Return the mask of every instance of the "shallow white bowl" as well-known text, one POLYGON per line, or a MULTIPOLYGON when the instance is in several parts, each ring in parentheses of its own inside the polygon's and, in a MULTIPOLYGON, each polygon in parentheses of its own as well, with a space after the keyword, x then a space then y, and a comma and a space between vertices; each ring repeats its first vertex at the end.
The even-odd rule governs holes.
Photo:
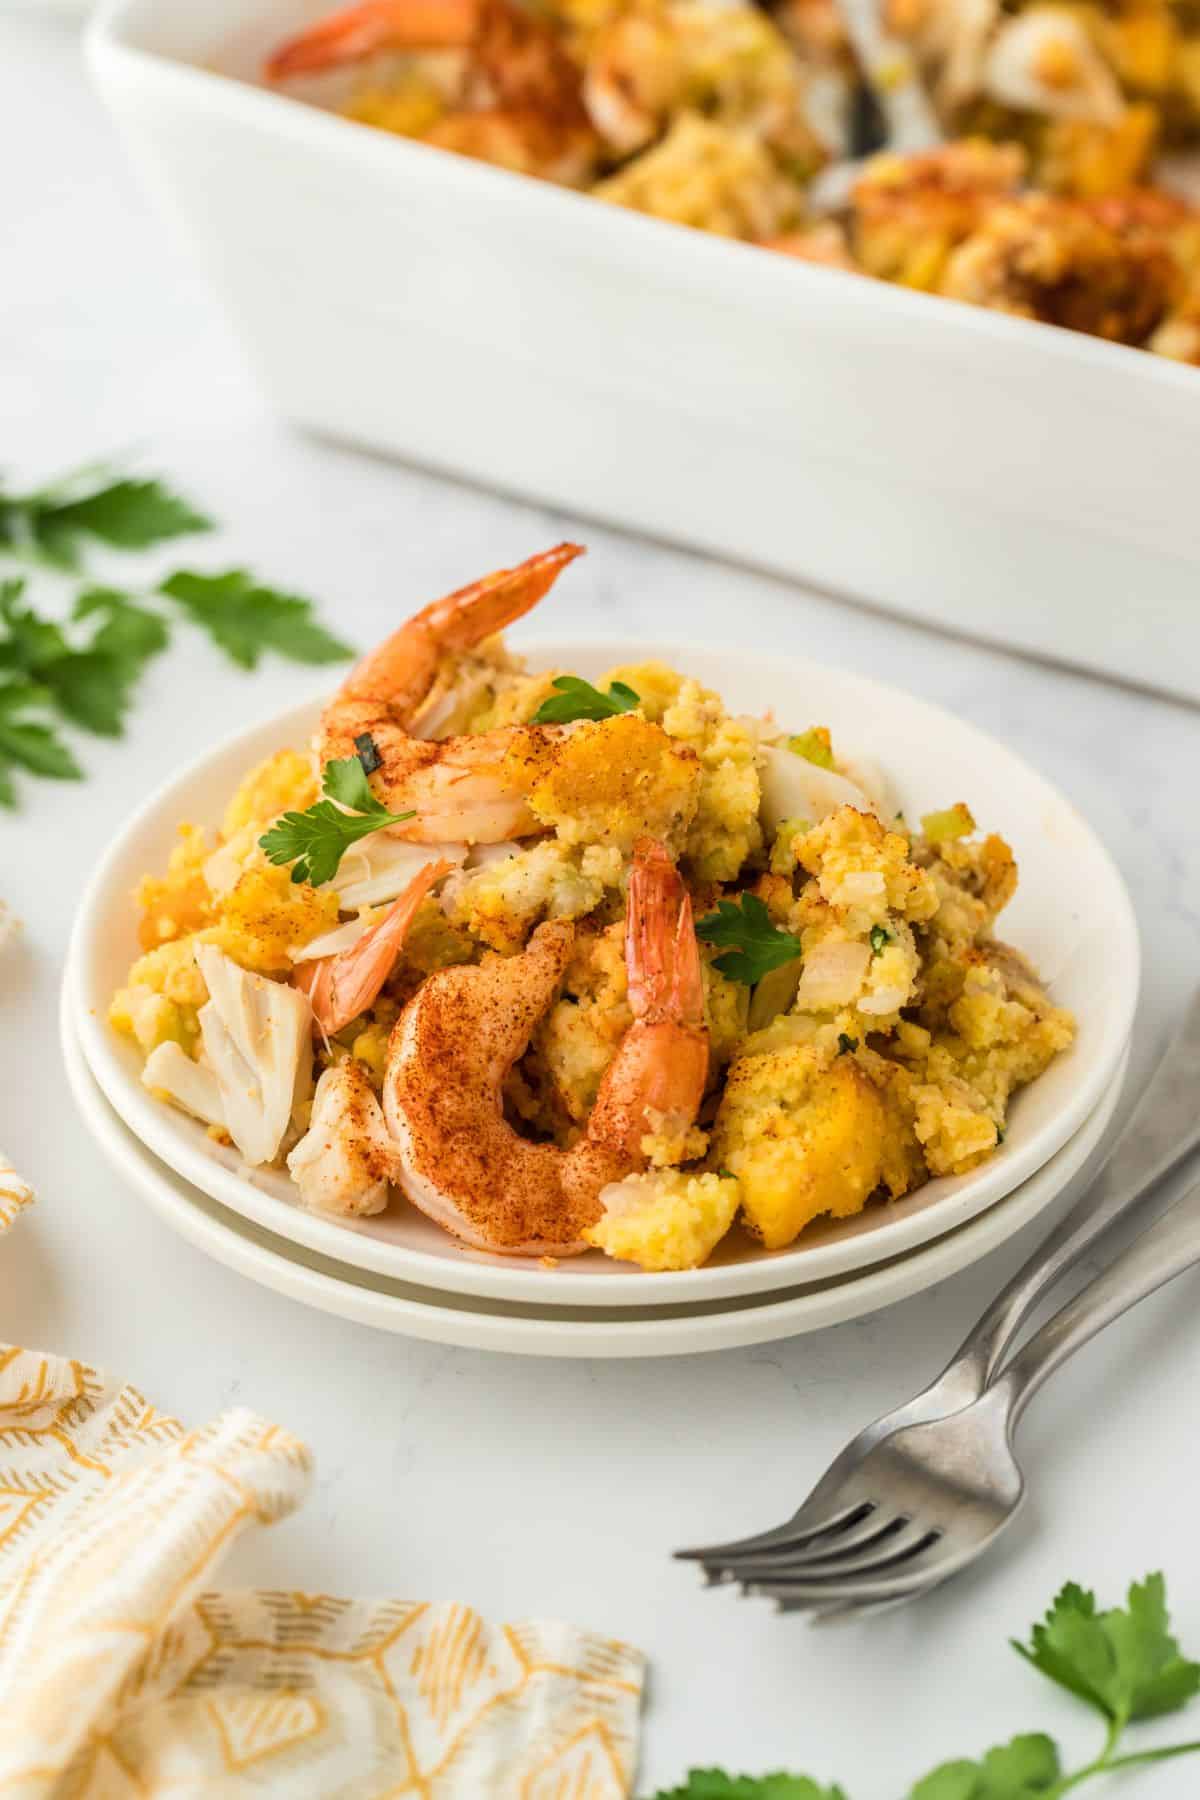
POLYGON ((115 1169, 166 1223, 206 1254, 258 1284, 323 1311, 383 1330, 428 1341, 531 1356, 578 1357, 660 1357, 730 1349, 788 1338, 860 1317, 930 1288, 995 1249, 1054 1203, 1068 1186, 1082 1190, 1085 1168, 1112 1118, 1124 1082, 1128 1050, 1097 1107, 1075 1136, 1026 1183, 974 1220, 910 1254, 841 1279, 789 1289, 780 1294, 669 1307, 606 1308, 528 1306, 408 1284, 347 1266, 283 1239, 222 1207, 152 1155, 117 1117, 85 1064, 71 1010, 64 1004, 60 1025, 68 1083, 100 1148, 115 1169))
POLYGON ((362 126, 250 84, 264 52, 329 0, 214 0, 170 7, 157 0, 107 0, 88 36, 92 71, 154 193, 184 229, 225 298, 268 391, 284 414, 303 425, 561 507, 755 563, 964 631, 1200 699, 1200 510, 1192 503, 1194 447, 1200 424, 1200 373, 1158 357, 735 244, 362 126))
POLYGON ((816 1223, 790 1250, 769 1253, 733 1235, 713 1262, 699 1270, 649 1276, 592 1252, 548 1270, 534 1259, 493 1258, 466 1251, 412 1207, 396 1205, 379 1218, 348 1225, 302 1211, 286 1174, 239 1175, 237 1153, 218 1148, 195 1121, 151 1098, 139 1082, 140 1054, 105 1024, 106 1005, 137 951, 133 890, 141 874, 164 865, 180 819, 213 825, 245 768, 281 746, 309 741, 317 713, 312 702, 255 727, 174 777, 148 799, 113 843, 83 897, 68 958, 64 989, 89 1067, 120 1117, 151 1150, 193 1184, 245 1217, 320 1253, 391 1277, 477 1295, 549 1304, 645 1305, 651 1285, 656 1304, 724 1298, 835 1277, 851 1269, 900 1255, 972 1218, 1029 1178, 1080 1128, 1112 1081, 1129 1036, 1139 982, 1139 947, 1132 909, 1120 876, 1104 848, 1074 808, 1019 758, 975 728, 917 699, 863 678, 795 658, 619 641, 608 644, 547 643, 528 646, 535 661, 598 678, 612 664, 659 656, 719 689, 734 710, 758 713, 773 707, 783 721, 826 723, 845 752, 873 757, 886 772, 906 817, 967 798, 983 826, 1008 836, 1021 864, 1021 888, 1005 919, 1005 936, 1027 954, 1080 1022, 1077 1044, 1014 1102, 1006 1145, 971 1175, 931 1183, 910 1197, 843 1222, 816 1223))

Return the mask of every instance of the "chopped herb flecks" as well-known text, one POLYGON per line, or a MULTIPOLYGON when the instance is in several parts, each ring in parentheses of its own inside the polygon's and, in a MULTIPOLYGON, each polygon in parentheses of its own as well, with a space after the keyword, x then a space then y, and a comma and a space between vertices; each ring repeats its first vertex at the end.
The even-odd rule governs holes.
POLYGON ((359 761, 365 774, 369 776, 380 768, 383 760, 376 743, 370 733, 363 733, 356 737, 354 741, 359 761))

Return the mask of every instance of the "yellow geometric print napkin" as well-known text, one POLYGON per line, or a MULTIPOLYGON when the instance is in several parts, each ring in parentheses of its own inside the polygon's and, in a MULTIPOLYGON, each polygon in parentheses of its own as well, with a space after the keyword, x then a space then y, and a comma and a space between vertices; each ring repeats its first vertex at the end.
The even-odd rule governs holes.
POLYGON ((18 1176, 12 1165, 4 1155, 0 1152, 0 1234, 13 1224, 20 1213, 33 1204, 34 1194, 28 1183, 18 1176))
MULTIPOLYGON (((632 1648, 550 1621, 492 1625, 464 1604, 349 1600, 301 1592, 212 1591, 211 1581, 223 1553, 248 1526, 276 1521, 304 1501, 310 1470, 309 1451, 281 1428, 238 1408, 195 1431, 160 1413, 137 1392, 76 1361, 0 1346, 0 1794, 7 1800, 188 1800, 201 1794, 231 1800, 282 1794, 289 1800, 618 1800, 631 1792, 644 1664, 632 1648)), ((0 1158, 0 1230, 33 1196, 0 1158)))

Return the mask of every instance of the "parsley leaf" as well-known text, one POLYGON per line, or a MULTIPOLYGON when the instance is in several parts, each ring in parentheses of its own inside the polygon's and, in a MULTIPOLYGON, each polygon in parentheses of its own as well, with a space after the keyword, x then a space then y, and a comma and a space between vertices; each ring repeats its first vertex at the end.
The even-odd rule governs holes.
POLYGON ((0 496, 0 548, 37 557, 70 571, 78 568, 80 539, 92 538, 120 550, 140 550, 178 536, 211 529, 211 521, 157 479, 108 478, 104 471, 84 470, 24 496, 0 496))
POLYGON ((271 650, 295 662, 320 665, 341 661, 353 654, 351 648, 326 630, 314 619, 312 601, 260 585, 247 570, 235 569, 217 575, 178 570, 161 583, 159 591, 176 601, 192 621, 205 630, 239 667, 256 669, 262 651, 271 650))
POLYGON ((911 1790, 910 1800, 1033 1800, 1054 1790, 1062 1775, 1058 1752, 1053 1740, 1043 1734, 1028 1734, 1014 1738, 1009 1744, 992 1749, 978 1762, 966 1760, 949 1762, 934 1770, 911 1790))
MULTIPOLYGON (((391 821, 391 816, 369 786, 366 769, 360 754, 328 763, 324 768, 323 791, 334 800, 356 812, 377 817, 381 820, 391 821)), ((412 812, 403 817, 413 817, 412 812)))
POLYGON ((891 940, 891 933, 884 927, 880 925, 873 925, 870 931, 869 940, 873 958, 881 955, 885 947, 891 940))
POLYGON ((1033 1626, 1029 1645, 1014 1641, 1013 1647, 1037 1668, 1121 1728, 1129 1721, 1175 1711, 1200 1692, 1200 1664, 1184 1659, 1170 1630, 1162 1574, 1153 1574, 1129 1588, 1127 1608, 1098 1613, 1094 1595, 1071 1582, 1062 1589, 1042 1623, 1033 1626))
POLYGON ((854 1053, 859 1048, 859 1039, 843 1032, 838 1034, 838 1055, 854 1053))
POLYGON ((9 808, 15 806, 16 796, 11 776, 15 767, 43 777, 60 780, 81 780, 82 771, 53 728, 40 719, 29 720, 25 714, 46 709, 51 699, 47 690, 28 680, 18 678, 0 684, 0 805, 9 808))
POLYGON ((23 600, 24 581, 6 581, 0 588, 0 668, 17 673, 46 689, 61 715, 105 738, 120 736, 133 689, 149 652, 118 643, 100 625, 86 644, 72 644, 63 627, 39 616, 23 600))
MULTIPOLYGON (((1097 1756, 1072 1772, 1063 1769, 1057 1744, 1043 1733, 1025 1733, 987 1751, 978 1759, 963 1758, 942 1763, 907 1791, 909 1800, 1056 1800, 1097 1776, 1200 1753, 1200 1741, 1140 1750, 1123 1750, 1121 1741, 1128 1722, 1176 1710, 1200 1691, 1200 1665, 1185 1660, 1170 1632, 1163 1577, 1152 1575, 1130 1587, 1127 1606, 1100 1613, 1093 1595, 1072 1582, 1061 1590, 1043 1623, 1033 1627, 1031 1645, 1014 1645, 1036 1668, 1095 1708, 1105 1720, 1105 1740, 1097 1756)), ((659 1792, 653 1800, 848 1800, 842 1790, 799 1775, 730 1776, 717 1769, 693 1769, 682 1786, 659 1792)))
POLYGON ((44 671, 44 678, 53 695, 58 710, 73 723, 99 736, 118 737, 123 734, 125 716, 141 665, 104 651, 81 651, 70 653, 44 671))
POLYGON ((629 712, 640 704, 640 696, 623 682, 612 682, 605 694, 582 678, 568 675, 554 678, 552 685, 557 692, 543 701, 533 716, 532 724, 570 723, 579 720, 599 720, 629 712))
POLYGON ((169 630, 166 622, 160 614, 138 604, 123 591, 105 587, 89 587, 79 593, 72 612, 73 619, 97 618, 99 622, 93 633, 90 648, 115 654, 142 663, 166 649, 169 643, 169 630))
POLYGON ((335 875, 343 855, 355 842, 389 824, 401 823, 415 816, 412 811, 392 815, 370 790, 360 757, 356 756, 326 764, 323 775, 323 792, 327 797, 304 811, 287 811, 258 841, 271 863, 280 867, 293 862, 291 881, 323 885, 335 875))
POLYGON ((166 630, 161 620, 137 608, 116 590, 88 590, 78 598, 73 617, 98 619, 89 641, 74 644, 61 626, 38 616, 23 600, 23 581, 0 583, 0 668, 22 675, 47 690, 61 715, 99 735, 120 736, 133 690, 147 659, 166 645, 166 630))
POLYGON ((0 582, 0 668, 36 677, 50 664, 68 651, 68 644, 60 627, 39 617, 24 601, 26 582, 19 578, 0 582))
POLYGON ((697 936, 708 943, 728 948, 729 953, 715 959, 714 966, 731 979, 752 987, 768 972, 801 955, 802 945, 794 935, 775 926, 762 899, 751 893, 742 893, 740 903, 724 899, 718 901, 717 910, 699 921, 696 927, 697 936))
MULTIPOLYGON (((5 695, 0 763, 0 805, 16 803, 11 771, 18 766, 56 779, 78 779, 81 771, 49 721, 30 714, 55 714, 98 735, 121 736, 135 688, 148 662, 168 647, 174 621, 152 595, 101 585, 81 586, 67 621, 43 616, 25 599, 25 580, 0 581, 0 681, 5 695)), ((120 550, 139 550, 186 533, 209 529, 211 523, 162 482, 121 477, 108 468, 90 467, 25 495, 0 494, 0 549, 73 572, 79 568, 81 546, 94 540, 120 550)), ((242 667, 254 669, 264 649, 303 663, 329 664, 353 653, 318 623, 309 600, 264 587, 243 570, 213 576, 179 570, 157 589, 197 623, 242 667)))
POLYGON ((755 1777, 729 1775, 718 1769, 692 1769, 683 1786, 659 1791, 653 1800, 847 1800, 843 1790, 837 1786, 826 1787, 809 1777, 776 1773, 755 1777))

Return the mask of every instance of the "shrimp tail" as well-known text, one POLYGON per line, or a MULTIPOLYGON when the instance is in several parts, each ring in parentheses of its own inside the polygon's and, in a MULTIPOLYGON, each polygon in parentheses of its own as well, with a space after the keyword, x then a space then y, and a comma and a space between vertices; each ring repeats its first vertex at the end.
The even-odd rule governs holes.
POLYGON ((499 570, 428 604, 360 660, 339 691, 339 701, 394 696, 403 704, 414 705, 427 691, 441 656, 470 650, 528 613, 546 594, 564 568, 585 551, 582 545, 564 542, 513 567, 499 570))
POLYGON ((584 546, 566 540, 544 552, 538 553, 512 568, 498 570, 432 603, 417 617, 430 625, 445 648, 465 651, 524 616, 538 604, 572 560, 585 553, 584 546))
POLYGON ((690 897, 664 845, 645 837, 636 843, 627 900, 626 959, 629 1000, 635 1017, 651 1024, 665 1019, 697 1030, 704 1026, 704 999, 700 956, 694 926, 690 897))
POLYGON ((635 1017, 604 1077, 587 1126, 587 1139, 617 1149, 627 1158, 627 1171, 644 1166, 643 1144, 647 1135, 662 1129, 683 1133, 694 1122, 706 1085, 709 1057, 701 966, 689 894, 663 845, 646 837, 636 842, 627 902, 626 957, 629 1002, 635 1017))
POLYGON ((385 49, 410 50, 465 47, 474 39, 478 22, 477 0, 361 0, 323 17, 284 43, 265 62, 265 75, 272 82, 361 60, 385 49))
POLYGON ((329 1036, 338 1031, 374 1003, 389 976, 419 907, 435 884, 455 866, 441 859, 425 864, 388 911, 352 948, 303 966, 303 973, 298 972, 297 982, 308 994, 316 1023, 329 1036))

